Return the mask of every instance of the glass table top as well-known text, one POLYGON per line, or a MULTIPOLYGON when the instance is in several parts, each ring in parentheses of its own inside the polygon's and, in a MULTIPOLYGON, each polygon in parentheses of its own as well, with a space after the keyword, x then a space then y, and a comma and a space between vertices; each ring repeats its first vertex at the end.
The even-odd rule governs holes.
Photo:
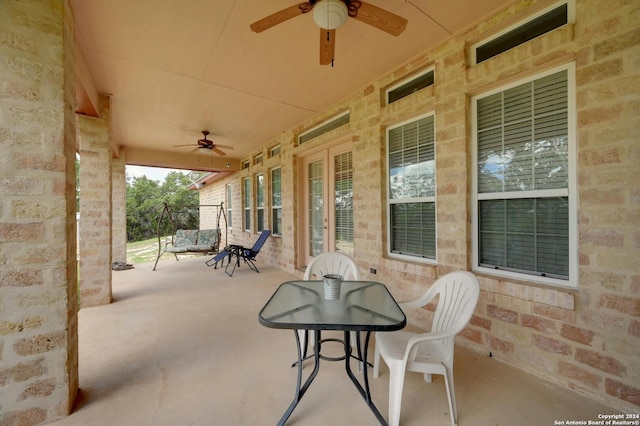
POLYGON ((392 331, 403 328, 406 324, 406 317, 386 287, 381 283, 366 281, 342 281, 339 300, 324 300, 323 281, 291 281, 281 284, 259 314, 259 320, 262 325, 272 328, 305 329, 314 330, 392 331))

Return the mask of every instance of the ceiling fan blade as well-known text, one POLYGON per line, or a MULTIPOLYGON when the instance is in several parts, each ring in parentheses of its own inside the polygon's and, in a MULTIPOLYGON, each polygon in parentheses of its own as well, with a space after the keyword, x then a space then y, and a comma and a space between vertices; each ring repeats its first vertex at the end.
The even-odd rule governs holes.
POLYGON ((264 31, 278 24, 295 17, 308 12, 311 11, 314 5, 310 2, 302 2, 279 11, 255 22, 250 25, 251 30, 257 33, 264 31))
POLYGON ((336 30, 327 30, 320 28, 320 65, 327 65, 332 63, 334 59, 335 55, 335 38, 336 30))
POLYGON ((215 143, 215 147, 228 149, 232 150, 235 148, 233 147, 228 145, 216 144, 215 143))
POLYGON ((175 145, 172 147, 182 147, 189 146, 193 146, 193 144, 183 144, 181 145, 175 145))
POLYGON ((199 150, 201 148, 195 148, 191 150, 187 153, 189 154, 193 153, 199 150))
POLYGON ((362 22, 375 27, 392 35, 397 36, 402 33, 405 29, 408 21, 405 18, 371 4, 359 0, 357 1, 351 1, 349 5, 349 16, 350 16, 362 22))
POLYGON ((222 156, 227 155, 224 152, 217 148, 212 148, 213 151, 222 156))

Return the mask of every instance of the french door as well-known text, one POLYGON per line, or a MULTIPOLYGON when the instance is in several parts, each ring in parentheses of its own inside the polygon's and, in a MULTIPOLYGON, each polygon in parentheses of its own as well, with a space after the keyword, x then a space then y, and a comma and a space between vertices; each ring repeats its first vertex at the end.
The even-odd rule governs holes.
POLYGON ((338 251, 352 256, 354 251, 353 242, 353 156, 350 144, 343 144, 303 157, 301 163, 301 173, 303 180, 301 195, 301 208, 300 215, 302 226, 302 232, 300 233, 301 261, 306 265, 318 254, 328 251, 338 251))

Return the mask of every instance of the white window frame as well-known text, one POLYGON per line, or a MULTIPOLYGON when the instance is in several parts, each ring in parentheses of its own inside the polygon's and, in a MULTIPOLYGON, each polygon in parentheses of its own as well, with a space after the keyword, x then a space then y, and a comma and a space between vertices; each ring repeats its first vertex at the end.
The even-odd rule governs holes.
MULTIPOLYGON (((438 253, 437 242, 435 248, 435 258, 421 257, 396 253, 392 252, 391 247, 392 242, 391 215, 391 208, 392 202, 389 185, 390 179, 389 154, 389 132, 394 129, 430 116, 434 116, 434 163, 438 162, 437 161, 435 145, 437 141, 435 137, 436 132, 435 113, 427 113, 387 127, 385 134, 386 140, 386 179, 387 195, 386 199, 387 217, 387 242, 386 249, 388 257, 408 261, 429 264, 437 264, 438 253)), ((434 203, 435 213, 435 232, 434 236, 436 243, 438 238, 437 190, 434 196, 415 198, 411 199, 411 202, 419 203, 430 202, 434 203)), ((434 177, 437 183, 437 171, 434 177)))
POLYGON ((271 158, 277 155, 280 155, 281 151, 281 145, 276 145, 272 147, 271 147, 269 151, 269 154, 270 158, 271 158))
POLYGON ((270 186, 271 190, 270 193, 271 215, 271 225, 272 235, 282 235, 282 222, 280 228, 280 232, 276 232, 276 228, 272 222, 278 217, 282 218, 282 167, 277 167, 270 170, 270 186), (273 172, 277 170, 281 171, 280 172, 280 204, 278 205, 273 204, 273 183, 274 181, 273 176, 273 172), (275 211, 279 211, 280 213, 279 215, 275 215, 275 211))
POLYGON ((576 97, 575 64, 569 63, 531 76, 473 97, 471 98, 472 135, 472 270, 476 272, 510 279, 526 281, 558 287, 577 288, 578 284, 577 193, 577 178, 576 159, 577 153, 576 120, 576 97), (478 190, 477 119, 477 101, 483 98, 558 72, 563 70, 567 70, 568 122, 568 186, 566 190, 528 191, 517 198, 533 198, 543 195, 567 196, 569 205, 568 209, 569 269, 569 276, 567 280, 505 270, 483 267, 479 265, 479 220, 478 203, 479 199, 506 199, 513 193, 504 193, 500 195, 488 194, 479 198, 478 190))
POLYGON ((265 197, 265 187, 266 185, 264 173, 259 173, 255 175, 255 198, 256 196, 255 205, 255 210, 256 232, 259 233, 265 229, 265 225, 267 222, 266 211, 265 206, 266 202, 265 197), (259 201, 260 191, 262 194, 262 205, 261 207, 259 201), (260 225, 259 216, 260 218, 260 212, 262 212, 262 225, 260 225), (262 184, 260 184, 260 177, 262 180, 262 184))
MULTIPOLYGON (((419 90, 422 90, 435 85, 435 66, 431 66, 420 71, 407 77, 387 88, 385 91, 384 97, 385 105, 389 105, 393 103, 393 102, 389 102, 389 94, 394 90, 404 85, 425 75, 431 72, 434 72, 434 81, 433 85, 427 86, 419 90)), ((399 100, 393 101, 396 102, 401 99, 397 99, 399 100)))
POLYGON ((553 3, 544 8, 539 10, 523 19, 480 41, 471 45, 470 50, 472 64, 477 65, 476 51, 478 47, 488 43, 522 26, 555 9, 564 4, 567 4, 567 24, 575 23, 575 0, 562 0, 553 3))
POLYGON ((337 114, 304 131, 298 135, 297 140, 298 145, 301 145, 319 137, 331 131, 333 131, 348 124, 348 122, 340 126, 335 127, 306 141, 301 141, 305 136, 334 121, 336 121, 343 117, 351 114, 351 110, 346 110, 337 114))
POLYGON ((230 183, 226 185, 226 197, 227 207, 226 205, 227 213, 227 225, 228 229, 232 229, 232 222, 233 224, 232 215, 232 183, 231 185, 230 183))
POLYGON ((245 231, 250 232, 251 230, 251 181, 250 177, 245 177, 243 180, 243 208, 244 206, 243 215, 243 227, 245 231))

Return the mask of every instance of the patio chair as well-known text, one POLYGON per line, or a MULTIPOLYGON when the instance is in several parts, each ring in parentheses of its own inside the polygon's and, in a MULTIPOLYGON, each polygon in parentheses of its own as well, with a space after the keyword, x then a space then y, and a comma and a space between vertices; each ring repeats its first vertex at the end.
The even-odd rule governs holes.
POLYGON ((263 230, 253 246, 254 247, 248 248, 238 245, 230 245, 226 247, 218 254, 213 258, 205 263, 209 266, 214 265, 217 269, 217 263, 221 261, 224 263, 224 258, 227 257, 229 261, 224 271, 231 277, 235 271, 236 267, 240 265, 240 260, 244 261, 252 270, 258 273, 259 271, 254 262, 262 247, 271 233, 271 230, 263 230), (227 271, 232 264, 233 266, 231 272, 227 271))
MULTIPOLYGON (((324 275, 329 274, 337 274, 342 275, 344 280, 348 280, 357 281, 361 280, 361 273, 354 259, 345 254, 336 252, 325 252, 315 257, 308 265, 303 276, 303 280, 322 280, 324 275)), ((306 330, 298 330, 300 341, 303 345, 303 360, 307 359, 308 346, 309 336, 306 330)), ((361 358, 360 344, 356 337, 356 333, 352 332, 351 337, 352 345, 356 345, 359 357, 361 358)), ((326 339, 330 341, 343 341, 338 339, 326 339)))
POLYGON ((457 426, 457 413, 454 389, 453 368, 455 335, 464 329, 471 317, 477 304, 480 289, 477 278, 471 273, 464 271, 457 271, 445 275, 437 280, 425 294, 416 301, 398 304, 403 310, 421 308, 438 296, 438 301, 431 328, 431 332, 417 333, 402 331, 376 333, 375 353, 373 375, 379 377, 380 356, 389 367, 389 426, 399 425, 404 378, 406 372, 422 372, 426 382, 431 383, 431 374, 443 374, 447 393, 452 424, 457 426))

